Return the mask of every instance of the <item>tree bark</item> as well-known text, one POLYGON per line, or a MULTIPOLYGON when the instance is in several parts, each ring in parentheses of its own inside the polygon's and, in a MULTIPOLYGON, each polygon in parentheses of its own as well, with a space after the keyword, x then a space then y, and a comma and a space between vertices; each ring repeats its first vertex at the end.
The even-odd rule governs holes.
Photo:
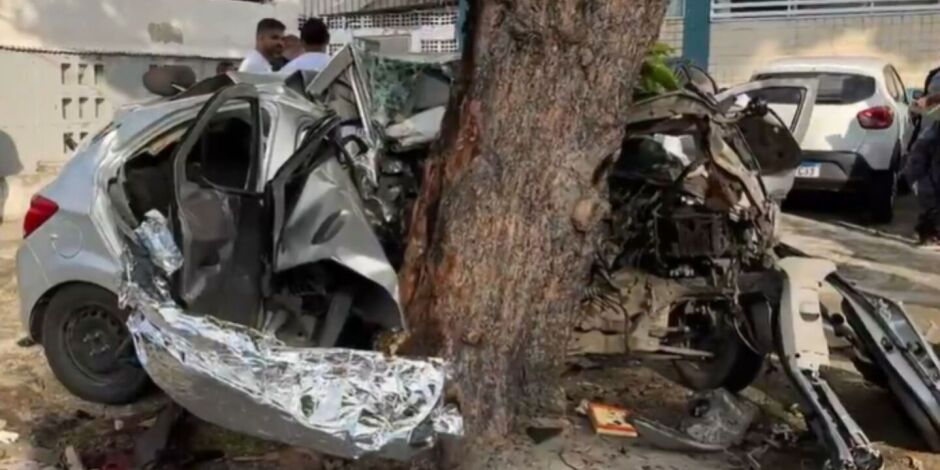
POLYGON ((589 276, 601 220, 607 211, 603 173, 605 161, 619 146, 633 86, 646 51, 658 35, 666 0, 477 0, 470 3, 469 40, 465 47, 461 74, 447 114, 441 138, 425 168, 422 190, 414 209, 400 288, 413 335, 405 348, 416 353, 441 355, 453 361, 455 394, 473 438, 505 435, 520 417, 564 411, 564 396, 558 384, 571 322, 589 276))

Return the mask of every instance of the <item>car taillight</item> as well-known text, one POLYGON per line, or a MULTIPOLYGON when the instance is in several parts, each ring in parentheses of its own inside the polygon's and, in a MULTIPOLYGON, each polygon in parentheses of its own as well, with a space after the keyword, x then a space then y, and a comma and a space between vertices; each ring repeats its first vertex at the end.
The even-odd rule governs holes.
POLYGON ((31 200, 29 209, 26 214, 23 222, 24 238, 27 237, 47 221, 58 211, 59 207, 55 202, 40 195, 34 195, 31 200))
POLYGON ((860 125, 866 129, 884 129, 889 127, 893 124, 894 116, 893 110, 887 106, 879 106, 875 107, 869 108, 858 113, 857 118, 860 125))

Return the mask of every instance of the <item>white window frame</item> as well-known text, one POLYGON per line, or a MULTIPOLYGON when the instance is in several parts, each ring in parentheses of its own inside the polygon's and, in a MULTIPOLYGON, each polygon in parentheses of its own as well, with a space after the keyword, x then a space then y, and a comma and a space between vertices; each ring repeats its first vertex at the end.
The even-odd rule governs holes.
POLYGON ((746 19, 768 19, 834 16, 890 14, 919 12, 940 11, 940 0, 733 0, 711 0, 711 21, 722 21, 746 19))

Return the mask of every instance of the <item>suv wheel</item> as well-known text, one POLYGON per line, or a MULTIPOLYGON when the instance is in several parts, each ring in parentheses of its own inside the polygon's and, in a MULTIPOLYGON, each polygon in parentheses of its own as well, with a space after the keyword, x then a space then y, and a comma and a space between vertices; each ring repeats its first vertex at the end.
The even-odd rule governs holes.
POLYGON ((894 217, 894 205, 898 192, 899 183, 898 178, 898 173, 894 170, 876 172, 872 177, 869 195, 870 201, 869 200, 873 221, 877 224, 887 224, 892 222, 894 217))
POLYGON ((116 296, 107 290, 92 285, 71 285, 63 288, 51 299, 44 315, 42 329, 42 342, 49 365, 57 379, 72 393, 82 399, 103 404, 125 404, 136 400, 145 392, 150 382, 146 372, 139 366, 130 336, 125 324, 129 313, 119 308, 116 296))

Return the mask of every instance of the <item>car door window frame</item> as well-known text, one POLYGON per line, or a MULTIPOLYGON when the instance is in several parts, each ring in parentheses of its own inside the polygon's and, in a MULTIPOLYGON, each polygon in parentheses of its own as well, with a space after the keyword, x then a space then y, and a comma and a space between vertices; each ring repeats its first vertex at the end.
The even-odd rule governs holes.
POLYGON ((801 102, 795 113, 793 122, 785 123, 798 143, 800 142, 808 129, 818 93, 819 79, 801 78, 773 78, 749 82, 726 90, 715 96, 716 101, 720 103, 749 92, 772 88, 796 88, 804 90, 801 102))
POLYGON ((264 112, 256 88, 248 84, 239 84, 219 91, 207 102, 192 121, 192 126, 181 139, 180 144, 176 151, 175 161, 176 172, 186 179, 222 192, 247 196, 260 197, 258 181, 261 171, 261 161, 264 155, 265 133, 265 124, 264 112), (246 101, 249 105, 251 124, 251 147, 250 164, 244 188, 238 188, 223 186, 204 177, 197 181, 191 178, 186 164, 192 157, 191 153, 200 142, 209 125, 213 122, 215 115, 226 110, 235 101, 246 101))
POLYGON ((901 99, 900 102, 904 104, 909 104, 909 98, 908 100, 907 90, 902 78, 897 71, 893 66, 889 66, 889 69, 899 89, 901 99))
POLYGON ((888 90, 889 96, 896 102, 901 102, 901 98, 903 94, 901 90, 897 89, 899 85, 894 75, 890 66, 886 66, 883 71, 886 86, 888 90))

